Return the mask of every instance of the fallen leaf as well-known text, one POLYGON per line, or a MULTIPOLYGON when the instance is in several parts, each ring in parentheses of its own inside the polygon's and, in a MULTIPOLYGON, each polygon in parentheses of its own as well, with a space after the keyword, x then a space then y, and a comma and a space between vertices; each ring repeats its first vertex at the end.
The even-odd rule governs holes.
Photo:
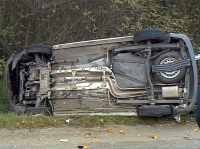
POLYGON ((159 138, 156 136, 154 136, 154 139, 157 140, 159 138))
POLYGON ((101 138, 97 135, 95 135, 94 138, 98 139, 101 138))
POLYGON ((154 138, 155 135, 153 134, 152 133, 151 138, 154 138))
POLYGON ((104 119, 100 119, 100 122, 104 123, 104 119))
POLYGON ((107 129, 108 134, 109 133, 112 132, 112 129, 107 129))
POLYGON ((89 135, 85 135, 86 139, 87 138, 91 137, 89 135))
POLYGON ((87 149, 87 146, 78 146, 79 149, 87 149))
POLYGON ((125 131, 124 130, 120 130, 120 133, 124 135, 125 133, 125 131))
POLYGON ((195 132, 196 132, 199 130, 197 129, 192 130, 195 132))
POLYGON ((151 138, 152 138, 156 140, 159 138, 155 135, 153 134, 152 133, 151 138))

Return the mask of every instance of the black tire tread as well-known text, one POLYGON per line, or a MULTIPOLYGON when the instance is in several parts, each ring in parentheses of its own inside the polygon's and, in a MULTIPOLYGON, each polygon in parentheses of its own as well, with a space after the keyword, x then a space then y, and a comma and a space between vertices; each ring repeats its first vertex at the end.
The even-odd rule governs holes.
POLYGON ((25 50, 27 55, 36 54, 36 53, 48 55, 52 55, 52 48, 48 46, 40 44, 35 44, 27 46, 25 50))
POLYGON ((166 36, 166 32, 164 30, 158 29, 142 29, 144 30, 137 31, 134 35, 134 41, 135 43, 139 43, 144 41, 151 40, 151 41, 153 40, 159 43, 160 42, 161 42, 165 41, 168 37, 166 36))

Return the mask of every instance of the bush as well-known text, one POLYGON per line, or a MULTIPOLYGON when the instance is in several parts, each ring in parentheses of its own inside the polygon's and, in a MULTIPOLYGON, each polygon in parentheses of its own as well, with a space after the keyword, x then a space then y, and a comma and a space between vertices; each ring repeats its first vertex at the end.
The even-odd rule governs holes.
POLYGON ((9 106, 8 102, 6 98, 6 89, 4 85, 3 80, 4 79, 0 78, 0 113, 3 112, 8 112, 9 108, 9 106))
POLYGON ((0 59, 0 76, 4 75, 3 74, 3 72, 5 64, 5 60, 4 59, 0 59))

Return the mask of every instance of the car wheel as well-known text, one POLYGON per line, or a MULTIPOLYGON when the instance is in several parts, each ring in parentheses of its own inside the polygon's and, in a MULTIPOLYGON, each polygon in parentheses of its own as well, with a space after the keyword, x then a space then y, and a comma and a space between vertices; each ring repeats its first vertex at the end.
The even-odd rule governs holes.
POLYGON ((169 38, 170 37, 166 36, 166 32, 164 30, 158 29, 144 29, 140 31, 137 31, 134 35, 134 42, 137 43, 143 42, 146 41, 151 41, 151 43, 158 43, 163 42, 169 39, 169 38))
POLYGON ((48 56, 51 56, 52 54, 52 48, 48 46, 40 44, 33 44, 35 45, 31 45, 27 46, 25 50, 27 55, 38 54, 44 54, 48 56))
MULTIPOLYGON (((156 75, 156 79, 157 77, 161 82, 166 83, 175 83, 179 81, 184 78, 186 72, 186 68, 181 68, 183 69, 180 69, 168 72, 159 72, 154 75, 156 75)), ((184 59, 177 53, 175 52, 168 52, 170 53, 165 53, 161 55, 156 59, 155 64, 158 65, 166 64, 175 62, 176 61, 184 59)))
POLYGON ((8 100, 10 107, 10 111, 14 112, 18 114, 26 113, 25 112, 26 106, 20 105, 15 104, 15 100, 16 100, 14 96, 13 99, 8 98, 8 100))

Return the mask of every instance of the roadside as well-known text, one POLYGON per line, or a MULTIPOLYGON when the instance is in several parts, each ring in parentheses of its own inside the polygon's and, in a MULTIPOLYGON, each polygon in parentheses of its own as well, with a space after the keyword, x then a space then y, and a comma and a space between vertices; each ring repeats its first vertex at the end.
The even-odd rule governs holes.
POLYGON ((197 125, 194 123, 188 123, 184 124, 176 123, 172 122, 167 124, 145 125, 130 126, 120 125, 106 125, 101 127, 87 128, 76 128, 67 126, 60 128, 50 128, 31 130, 24 129, 22 130, 10 130, 4 129, 0 130, 0 149, 10 149, 14 148, 25 149, 39 149, 76 149, 80 146, 86 145, 88 149, 128 149, 133 148, 158 149, 162 148, 185 149, 199 149, 200 143, 200 132, 197 128, 197 125), (112 129, 112 132, 108 133, 106 129, 112 129), (124 130, 125 134, 121 134, 119 130, 124 130), (153 137, 152 139, 152 135, 156 136, 155 139, 153 137))

